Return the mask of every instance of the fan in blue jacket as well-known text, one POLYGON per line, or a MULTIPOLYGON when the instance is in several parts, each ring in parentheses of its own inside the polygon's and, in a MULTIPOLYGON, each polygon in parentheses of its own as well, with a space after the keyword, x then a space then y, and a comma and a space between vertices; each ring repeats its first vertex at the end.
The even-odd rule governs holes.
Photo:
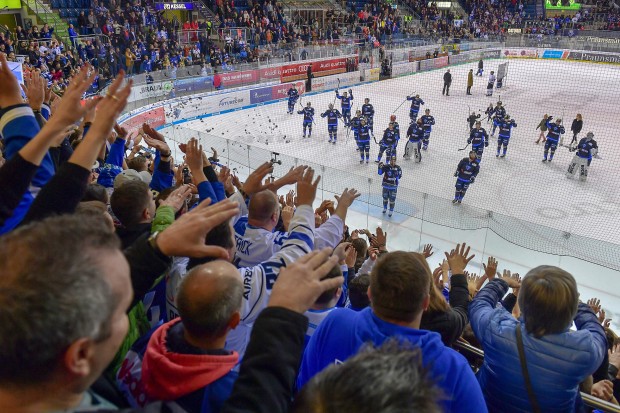
POLYGON ((421 349, 423 363, 429 370, 430 375, 444 392, 446 397, 442 402, 443 411, 455 413, 462 412, 485 413, 487 409, 480 389, 473 373, 465 358, 442 343, 441 337, 438 333, 419 329, 422 314, 429 304, 429 297, 431 274, 425 259, 421 254, 399 251, 386 254, 379 258, 372 271, 369 292, 371 307, 358 312, 348 309, 335 309, 324 319, 312 336, 304 353, 296 388, 300 388, 316 374, 331 364, 339 364, 355 354, 366 343, 380 345, 391 337, 397 337, 404 342, 408 342, 421 349))
POLYGON ((567 272, 554 266, 540 266, 531 270, 524 278, 520 287, 518 301, 522 314, 517 320, 503 307, 497 305, 511 287, 519 287, 515 280, 508 278, 492 280, 479 292, 469 306, 470 322, 474 333, 484 349, 484 363, 477 376, 490 412, 521 413, 534 411, 526 388, 517 345, 516 330, 520 327, 528 374, 536 401, 540 407, 540 411, 547 413, 580 411, 579 384, 600 366, 608 349, 604 329, 589 306, 580 302, 575 279, 567 272), (574 321, 577 331, 568 329, 574 321))

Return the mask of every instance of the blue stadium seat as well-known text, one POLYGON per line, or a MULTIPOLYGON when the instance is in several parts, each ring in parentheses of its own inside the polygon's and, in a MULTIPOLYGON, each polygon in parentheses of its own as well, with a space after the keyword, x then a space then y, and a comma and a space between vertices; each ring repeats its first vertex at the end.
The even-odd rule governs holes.
POLYGON ((55 9, 56 9, 60 8, 60 4, 59 0, 52 0, 51 3, 51 7, 55 9))

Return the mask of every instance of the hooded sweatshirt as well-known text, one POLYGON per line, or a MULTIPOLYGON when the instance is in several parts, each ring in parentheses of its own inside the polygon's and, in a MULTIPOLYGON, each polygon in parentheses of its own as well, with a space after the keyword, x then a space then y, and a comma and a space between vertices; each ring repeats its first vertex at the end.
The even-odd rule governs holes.
POLYGON ((438 333, 396 325, 385 321, 376 316, 370 307, 358 312, 347 309, 337 309, 332 311, 319 326, 312 336, 305 350, 297 382, 298 390, 314 376, 330 364, 338 364, 355 355, 363 344, 368 343, 379 345, 391 337, 397 337, 401 340, 408 342, 421 349, 423 363, 446 396, 442 403, 444 411, 457 413, 461 412, 466 413, 474 412, 481 413, 488 411, 479 385, 466 359, 454 350, 445 346, 438 333))
MULTIPOLYGON (((206 402, 212 406, 210 411, 216 411, 230 395, 237 373, 232 371, 238 361, 238 353, 224 350, 209 351, 196 348, 184 340, 182 323, 180 319, 175 319, 163 325, 154 332, 149 342, 142 364, 142 381, 146 393, 151 400, 176 401, 184 405, 181 399, 199 390, 205 389, 195 400, 204 407, 206 402)), ((191 411, 201 411, 204 409, 196 406, 191 411)))

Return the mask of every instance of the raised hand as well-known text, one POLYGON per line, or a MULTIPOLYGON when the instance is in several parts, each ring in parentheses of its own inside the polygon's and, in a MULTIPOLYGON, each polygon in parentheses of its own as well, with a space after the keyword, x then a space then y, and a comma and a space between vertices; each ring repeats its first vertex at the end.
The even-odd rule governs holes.
POLYGON ((203 151, 202 145, 198 145, 198 140, 195 138, 191 138, 186 145, 185 160, 190 170, 193 174, 197 173, 203 169, 203 159, 202 155, 203 151))
POLYGON ((286 206, 282 209, 281 213, 281 217, 283 222, 284 227, 288 232, 288 228, 291 220, 294 214, 294 208, 290 206, 286 206))
POLYGON ((618 372, 615 378, 620 380, 620 344, 615 344, 612 348, 608 350, 609 360, 609 364, 615 366, 618 370, 618 372))
POLYGON ((24 82, 21 86, 23 91, 27 98, 29 104, 32 110, 36 110, 40 111, 45 99, 46 83, 46 79, 40 76, 40 71, 34 71, 30 73, 30 77, 25 77, 24 82))
POLYGON ((300 258, 296 262, 281 270, 273 287, 268 307, 282 307, 299 313, 303 313, 308 310, 322 293, 342 285, 345 278, 341 276, 335 278, 323 279, 337 263, 337 256, 329 257, 331 251, 327 248, 320 251, 314 251, 300 258))
POLYGON ((345 260, 345 264, 346 264, 348 268, 354 268, 357 260, 357 250, 351 246, 351 247, 347 249, 347 255, 345 260))
POLYGON ((361 196, 361 193, 360 193, 356 190, 352 188, 351 189, 345 188, 345 189, 342 194, 343 195, 338 196, 336 195, 335 197, 338 202, 339 207, 342 203, 345 207, 349 208, 354 201, 354 200, 361 196))
POLYGON ((166 143, 165 137, 161 134, 154 130, 149 124, 145 123, 142 126, 142 131, 146 134, 145 139, 147 136, 152 139, 161 141, 165 143, 166 143))
POLYGON ((295 196, 295 192, 292 190, 287 193, 286 198, 285 205, 287 206, 294 207, 295 205, 294 200, 295 196))
POLYGON ((600 300, 596 298, 592 298, 588 300, 587 303, 595 314, 597 314, 599 313, 601 309, 600 300))
POLYGON ((428 258, 434 254, 432 244, 426 244, 423 249, 422 255, 423 254, 425 258, 428 258))
POLYGON ((494 278, 497 272, 498 261, 493 257, 489 257, 486 265, 483 262, 483 267, 484 269, 486 278, 490 281, 494 278))
MULTIPOLYGON (((73 77, 58 106, 53 111, 54 115, 50 118, 50 122, 58 122, 65 125, 75 123, 81 119, 89 112, 95 108, 102 99, 99 97, 88 100, 85 105, 81 105, 82 97, 92 84, 97 73, 90 65, 86 65, 81 68, 79 73, 73 77)), ((119 89, 124 77, 122 70, 121 72, 110 86, 106 97, 114 100, 120 104, 120 97, 113 94, 119 89)), ((122 106, 126 105, 126 101, 122 106)), ((132 81, 129 81, 130 86, 132 81)))
POLYGON ((180 211, 186 203, 192 196, 192 189, 190 185, 184 184, 179 187, 172 192, 166 199, 160 202, 160 206, 168 206, 173 208, 176 213, 180 211))
POLYGON ((14 74, 10 69, 4 53, 0 53, 0 92, 0 107, 5 108, 23 103, 22 97, 19 84, 14 74))
POLYGON ((387 232, 384 232, 382 228, 378 226, 376 230, 377 234, 375 235, 371 235, 370 242, 372 246, 380 250, 384 250, 386 246, 387 238, 387 232))
POLYGON ((307 205, 311 206, 316 197, 316 193, 318 185, 320 181, 320 175, 313 182, 314 176, 314 171, 312 168, 308 168, 304 173, 301 179, 297 183, 297 205, 307 205))
POLYGON ((255 193, 261 192, 263 190, 268 189, 263 183, 264 178, 269 174, 273 172, 273 165, 269 162, 265 162, 249 175, 243 185, 243 190, 246 194, 251 195, 255 193))
POLYGON ((448 254, 446 251, 445 255, 451 270, 452 274, 462 274, 465 269, 467 265, 475 256, 475 254, 468 257, 471 248, 464 243, 462 244, 457 244, 457 248, 453 250, 448 254))
POLYGON ((205 244, 205 236, 216 226, 228 220, 239 213, 238 203, 227 199, 211 205, 208 198, 191 211, 183 215, 157 236, 157 245, 161 252, 168 256, 183 256, 195 258, 199 258, 208 256, 230 260, 229 253, 225 248, 205 244))
POLYGON ((520 278, 518 274, 512 274, 510 270, 504 268, 503 273, 501 279, 505 281, 511 288, 516 289, 520 288, 520 278))
POLYGON ((346 259, 348 250, 353 248, 352 247, 350 242, 341 242, 333 251, 333 255, 335 255, 338 257, 338 261, 341 265, 344 264, 346 259))
POLYGON ((286 185, 291 185, 297 183, 300 178, 302 177, 304 172, 308 167, 304 165, 300 165, 302 166, 292 167, 286 175, 281 178, 270 183, 270 190, 277 190, 282 187, 286 185))

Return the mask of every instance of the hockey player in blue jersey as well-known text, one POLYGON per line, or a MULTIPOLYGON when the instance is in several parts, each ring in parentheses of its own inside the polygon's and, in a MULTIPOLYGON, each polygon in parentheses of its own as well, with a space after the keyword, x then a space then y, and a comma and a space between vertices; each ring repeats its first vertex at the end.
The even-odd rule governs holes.
POLYGON ((479 164, 480 164, 482 155, 485 147, 488 147, 489 142, 489 138, 486 130, 481 127, 481 122, 476 120, 475 128, 471 129, 470 136, 467 141, 468 144, 472 144, 472 151, 476 153, 476 156, 479 164))
POLYGON ((383 215, 387 212, 389 201, 389 218, 393 214, 399 181, 403 175, 400 166, 396 165, 396 158, 395 156, 390 159, 389 164, 378 163, 378 174, 383 176, 382 187, 383 207, 383 215))
POLYGON ((294 112, 294 108, 299 98, 299 94, 297 90, 293 87, 291 87, 288 91, 287 93, 288 97, 288 109, 287 113, 289 114, 293 114, 294 112))
POLYGON ((506 156, 507 148, 511 135, 511 129, 517 126, 516 122, 506 113, 504 119, 497 119, 494 121, 494 125, 497 125, 499 129, 498 136, 498 145, 497 150, 496 157, 504 158, 506 156), (501 155, 499 154, 502 149, 503 145, 503 151, 501 155))
POLYGON ((304 114, 303 124, 303 137, 306 138, 306 131, 308 128, 308 137, 311 137, 313 120, 314 116, 314 108, 311 107, 311 102, 307 102, 306 107, 296 113, 300 114, 304 114))
POLYGON ((360 164, 364 162, 369 163, 370 138, 372 135, 372 131, 365 118, 363 116, 360 121, 360 126, 358 132, 358 137, 357 141, 358 149, 360 153, 360 164))
POLYGON ((454 175, 457 179, 455 186, 456 189, 453 204, 459 203, 460 204, 470 184, 474 183, 476 177, 479 172, 479 164, 477 158, 476 152, 472 150, 469 153, 469 158, 463 158, 459 163, 456 171, 454 175))
POLYGON ((327 117, 328 123, 329 143, 336 144, 337 137, 338 119, 342 118, 342 114, 338 110, 333 108, 333 104, 329 103, 329 109, 320 115, 324 118, 327 117))
POLYGON ((372 131, 373 131, 374 119, 374 115, 375 113, 373 105, 369 103, 369 98, 365 98, 364 103, 361 108, 362 114, 366 119, 367 125, 370 129, 372 131))
POLYGON ((586 181, 588 173, 588 168, 593 157, 597 157, 598 153, 598 147, 597 142, 593 139, 594 135, 592 132, 588 132, 585 138, 582 138, 575 149, 575 154, 567 172, 567 177, 572 179, 576 173, 579 173, 579 177, 580 181, 586 181))
POLYGON ((349 127, 350 122, 351 118, 351 105, 353 98, 352 90, 349 88, 349 95, 345 91, 341 97, 336 89, 336 98, 341 99, 341 106, 342 114, 346 127, 349 127))
POLYGON ((493 109, 491 113, 493 116, 493 127, 491 132, 491 136, 494 136, 498 124, 494 123, 498 120, 503 120, 505 117, 506 113, 506 109, 502 106, 502 102, 498 100, 497 105, 493 109))
POLYGON ((422 119, 421 118, 416 121, 418 122, 411 123, 407 131, 407 136, 408 140, 405 147, 404 159, 410 160, 412 155, 417 163, 421 162, 422 157, 421 152, 421 146, 425 131, 422 119))
MULTIPOLYGON (((357 110, 355 115, 356 116, 351 119, 350 124, 350 131, 352 131, 354 136, 354 139, 356 143, 358 142, 359 134, 359 130, 361 125, 361 121, 363 117, 360 110, 357 110)), ((349 130, 347 133, 347 137, 348 139, 349 130)), ((358 148, 355 150, 359 150, 359 146, 358 148)))
POLYGON ((388 129, 385 129, 383 137, 379 143, 380 147, 379 153, 377 158, 376 163, 380 162, 384 152, 385 152, 386 156, 386 162, 389 162, 391 158, 396 156, 396 148, 398 144, 399 137, 394 127, 394 123, 390 122, 388 129))
POLYGON ((562 119, 557 119, 554 123, 550 123, 554 116, 549 116, 547 119, 547 126, 548 130, 547 137, 544 148, 544 157, 543 162, 550 162, 553 160, 554 154, 558 146, 560 135, 564 134, 565 130, 561 123, 562 123, 562 119))
POLYGON ((422 147, 423 150, 427 150, 432 129, 432 127, 435 123, 434 117, 430 115, 430 109, 426 109, 425 114, 421 118, 424 128, 424 134, 422 142, 423 146, 422 147))
POLYGON ((406 100, 411 101, 410 114, 409 114, 411 122, 416 122, 420 108, 421 105, 424 105, 424 101, 421 99, 419 95, 415 95, 417 96, 407 96, 406 100))

